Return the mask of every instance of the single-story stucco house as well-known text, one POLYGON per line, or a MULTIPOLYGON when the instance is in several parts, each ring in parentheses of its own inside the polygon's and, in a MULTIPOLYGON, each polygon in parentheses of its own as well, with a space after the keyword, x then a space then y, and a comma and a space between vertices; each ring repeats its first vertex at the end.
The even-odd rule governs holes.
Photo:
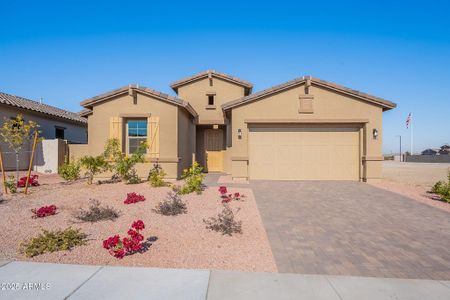
POLYGON ((170 178, 179 178, 183 170, 197 160, 208 172, 226 172, 234 178, 281 180, 346 180, 365 181, 381 177, 382 159, 382 113, 397 106, 392 102, 310 76, 301 77, 253 94, 251 83, 217 71, 206 71, 170 84, 177 96, 172 96, 138 85, 130 85, 80 102, 85 109, 82 115, 88 119, 88 145, 76 145, 72 152, 76 156, 87 154, 95 155, 101 153, 107 138, 119 138, 123 152, 132 153, 139 141, 145 140, 149 143, 148 162, 138 167, 139 174, 144 177, 155 161, 160 162, 170 178))
MULTIPOLYGON (((39 124, 40 136, 46 140, 55 139, 65 140, 69 143, 76 143, 83 144, 87 142, 87 119, 76 113, 61 109, 41 102, 28 99, 22 97, 0 92, 0 127, 5 120, 16 118, 19 113, 23 116, 25 121, 31 120, 39 124)), ((0 148, 3 155, 4 165, 6 170, 11 170, 15 169, 15 155, 5 142, 0 139, 0 148)), ((20 162, 19 169, 27 169, 29 165, 31 147, 31 143, 27 142, 23 147, 23 151, 19 154, 20 162)), ((42 160, 42 153, 37 153, 35 161, 35 164, 46 164, 42 160)))

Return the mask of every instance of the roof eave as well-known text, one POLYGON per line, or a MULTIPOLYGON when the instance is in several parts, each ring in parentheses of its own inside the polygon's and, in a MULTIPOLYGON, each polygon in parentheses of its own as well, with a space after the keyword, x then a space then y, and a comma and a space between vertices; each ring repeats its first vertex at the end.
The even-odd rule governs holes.
POLYGON ((217 78, 230 82, 234 84, 242 87, 248 89, 249 93, 251 93, 253 86, 251 83, 228 75, 226 76, 220 73, 221 72, 212 71, 208 71, 202 72, 196 75, 191 76, 186 79, 179 80, 170 84, 170 86, 177 94, 178 92, 178 88, 196 81, 206 78, 208 78, 209 74, 217 78))
POLYGON ((129 92, 129 88, 137 92, 150 96, 159 100, 179 106, 185 108, 193 117, 197 117, 199 115, 192 106, 187 102, 179 98, 176 98, 180 101, 176 101, 170 98, 170 96, 162 93, 155 90, 144 87, 140 87, 134 84, 128 86, 117 89, 110 92, 104 93, 94 97, 85 100, 79 103, 80 105, 87 109, 91 109, 95 104, 106 101, 110 99, 129 92), (163 95, 167 95, 167 97, 161 96, 163 95))
POLYGON ((245 97, 225 103, 221 106, 224 111, 243 105, 253 102, 262 98, 267 97, 274 94, 279 93, 296 86, 299 86, 305 83, 306 79, 310 79, 312 84, 326 88, 334 90, 337 92, 346 94, 353 97, 366 101, 379 106, 385 111, 395 108, 397 106, 396 103, 377 97, 373 96, 357 91, 332 83, 330 83, 320 79, 307 76, 302 77, 304 78, 294 79, 290 85, 289 82, 261 91, 259 96, 256 94, 245 97), (250 97, 250 99, 246 101, 246 97, 250 97))

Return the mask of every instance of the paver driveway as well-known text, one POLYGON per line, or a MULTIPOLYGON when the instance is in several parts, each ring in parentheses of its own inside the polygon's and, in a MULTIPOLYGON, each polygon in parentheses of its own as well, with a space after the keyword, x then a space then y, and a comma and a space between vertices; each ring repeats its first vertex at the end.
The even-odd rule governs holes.
POLYGON ((252 181, 250 185, 254 191, 259 209, 268 235, 279 271, 297 273, 409 278, 422 278, 450 280, 450 214, 396 194, 360 182, 284 181, 252 181))

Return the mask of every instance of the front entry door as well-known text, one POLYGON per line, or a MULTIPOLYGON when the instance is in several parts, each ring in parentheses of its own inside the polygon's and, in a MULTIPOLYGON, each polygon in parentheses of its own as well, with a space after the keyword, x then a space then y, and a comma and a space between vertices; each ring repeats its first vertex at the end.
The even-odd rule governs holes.
POLYGON ((222 129, 206 129, 205 132, 205 145, 207 165, 207 172, 223 172, 223 153, 224 155, 223 146, 224 144, 223 139, 224 137, 222 129))

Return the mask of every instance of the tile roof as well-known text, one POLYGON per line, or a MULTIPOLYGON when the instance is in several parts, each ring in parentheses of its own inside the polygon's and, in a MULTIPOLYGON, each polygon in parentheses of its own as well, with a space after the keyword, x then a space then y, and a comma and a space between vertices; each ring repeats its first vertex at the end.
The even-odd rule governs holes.
POLYGON ((348 94, 366 101, 374 103, 381 106, 385 110, 395 108, 396 104, 390 101, 374 96, 355 90, 330 82, 317 78, 309 76, 302 76, 304 77, 297 78, 284 83, 241 98, 223 104, 222 107, 224 110, 227 109, 254 101, 261 98, 299 85, 303 83, 307 80, 311 80, 311 84, 313 84, 335 90, 342 93, 348 94))
POLYGON ((43 114, 61 118, 80 123, 87 124, 87 119, 83 117, 76 113, 68 111, 52 106, 35 101, 31 100, 25 98, 4 93, 0 91, 0 104, 3 104, 32 111, 43 114))
POLYGON ((230 75, 220 72, 213 70, 207 70, 177 81, 173 82, 170 86, 175 92, 177 91, 178 87, 185 85, 191 82, 199 79, 208 77, 209 75, 217 77, 225 80, 230 81, 238 85, 240 85, 248 89, 249 91, 247 92, 251 93, 251 89, 253 88, 253 84, 249 82, 230 75))
POLYGON ((82 117, 86 117, 88 115, 92 113, 92 110, 90 109, 84 109, 80 111, 77 114, 82 117))
MULTIPOLYGON (((199 115, 197 113, 188 102, 183 100, 183 99, 166 94, 153 89, 142 86, 135 84, 132 84, 113 90, 85 100, 80 103, 80 105, 89 110, 93 105, 107 100, 111 98, 129 91, 130 89, 138 91, 144 94, 147 94, 154 97, 167 102, 183 107, 190 113, 195 117, 199 115)), ((89 114, 89 111, 84 110, 79 113, 83 115, 89 114)))

